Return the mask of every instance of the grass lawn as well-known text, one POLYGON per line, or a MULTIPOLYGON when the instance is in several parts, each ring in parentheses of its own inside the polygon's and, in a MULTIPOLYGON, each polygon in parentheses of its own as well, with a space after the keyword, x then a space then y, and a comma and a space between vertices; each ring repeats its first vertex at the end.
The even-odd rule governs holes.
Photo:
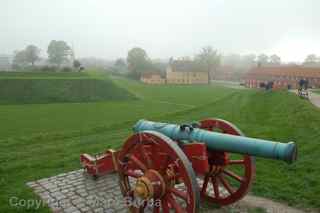
MULTIPOLYGON (((110 147, 116 148, 120 146, 131 133, 131 127, 139 118, 180 123, 210 117, 217 117, 229 120, 234 123, 248 136, 281 141, 286 142, 290 140, 297 142, 299 149, 299 159, 296 164, 288 165, 282 162, 262 159, 257 159, 257 178, 252 190, 254 194, 287 202, 291 205, 306 208, 310 207, 320 209, 320 186, 319 155, 320 111, 308 102, 298 98, 293 94, 282 92, 267 93, 263 91, 245 90, 237 90, 211 86, 150 86, 127 80, 114 78, 115 83, 139 97, 139 100, 131 101, 69 104, 60 104, 0 106, 0 117, 7 122, 1 127, 0 154, 0 212, 7 212, 28 211, 8 206, 8 199, 13 196, 23 199, 36 199, 35 195, 24 183, 79 168, 79 155, 84 152, 91 153, 100 152, 110 147)), ((39 212, 48 212, 48 208, 41 208, 39 212)), ((28 212, 35 212, 31 208, 28 212)))
POLYGON ((314 90, 312 91, 318 94, 320 94, 320 89, 316 89, 318 90, 314 90))

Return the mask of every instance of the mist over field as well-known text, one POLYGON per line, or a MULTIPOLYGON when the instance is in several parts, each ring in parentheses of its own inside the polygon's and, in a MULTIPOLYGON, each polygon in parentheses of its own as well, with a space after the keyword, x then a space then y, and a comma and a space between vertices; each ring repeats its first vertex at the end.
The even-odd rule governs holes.
POLYGON ((119 57, 125 57, 128 50, 136 46, 144 48, 151 58, 162 58, 191 56, 203 46, 211 45, 224 54, 236 53, 243 54, 277 54, 286 62, 302 62, 308 54, 320 54, 320 15, 317 11, 320 7, 320 2, 316 0, 271 0, 267 1, 243 0, 207 0, 201 1, 191 0, 184 1, 180 0, 174 1, 165 0, 159 1, 150 0, 128 1, 70 0, 66 1, 60 0, 51 1, 47 0, 33 0, 28 2, 17 0, 1 0, 0 5, 0 54, 10 54, 29 44, 36 44, 41 50, 41 55, 45 58, 48 44, 52 40, 63 40, 72 45, 78 57, 97 57, 113 60, 119 57))
POLYGON ((85 0, 0 0, 0 213, 15 212, 83 212, 156 212, 171 213, 241 212, 256 213, 276 212, 305 213, 320 212, 320 167, 319 163, 320 99, 320 0, 85 0))

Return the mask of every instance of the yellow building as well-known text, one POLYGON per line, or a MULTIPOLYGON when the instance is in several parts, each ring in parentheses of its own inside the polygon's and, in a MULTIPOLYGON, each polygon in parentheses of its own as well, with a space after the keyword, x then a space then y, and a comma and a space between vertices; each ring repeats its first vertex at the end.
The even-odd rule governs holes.
POLYGON ((194 62, 187 60, 175 60, 171 62, 167 68, 166 73, 166 80, 167 84, 208 84, 208 73, 206 72, 202 72, 198 70, 197 69, 194 64, 194 62))
POLYGON ((157 73, 146 73, 142 75, 140 80, 145 83, 148 84, 165 84, 166 82, 165 78, 161 78, 163 77, 159 74, 157 73))

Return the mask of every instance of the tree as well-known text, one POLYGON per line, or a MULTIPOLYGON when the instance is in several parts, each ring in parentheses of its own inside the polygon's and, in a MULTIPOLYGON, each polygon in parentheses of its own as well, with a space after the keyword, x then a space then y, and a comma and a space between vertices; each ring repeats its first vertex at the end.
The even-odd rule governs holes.
POLYGON ((241 62, 243 68, 244 66, 247 69, 251 67, 256 66, 256 60, 257 56, 254 54, 249 54, 242 56, 241 62))
POLYGON ((319 62, 319 60, 315 54, 309 54, 306 58, 304 62, 304 64, 312 64, 310 65, 315 64, 319 62))
POLYGON ((79 69, 81 65, 80 61, 78 60, 74 60, 73 65, 74 68, 79 70, 79 69))
POLYGON ((240 66, 242 57, 241 56, 240 54, 236 54, 232 53, 234 54, 228 54, 230 55, 223 56, 221 60, 223 65, 232 66, 236 67, 239 66, 240 66))
POLYGON ((125 60, 121 58, 119 58, 115 61, 114 66, 119 67, 125 67, 126 65, 125 60))
POLYGON ((142 73, 149 71, 152 67, 152 64, 148 56, 147 55, 146 51, 141 48, 137 47, 136 47, 129 50, 127 58, 128 68, 132 77, 136 79, 138 79, 140 78, 142 73))
POLYGON ((41 58, 39 57, 40 53, 40 49, 37 46, 33 45, 28 45, 25 50, 25 56, 26 62, 31 63, 32 66, 34 66, 34 63, 41 58))
POLYGON ((116 73, 117 74, 124 73, 128 73, 128 70, 127 65, 124 59, 120 58, 118 58, 115 62, 112 68, 112 72, 116 73))
POLYGON ((274 65, 280 65, 281 63, 281 59, 278 55, 274 54, 270 56, 270 63, 274 65))
POLYGON ((20 50, 22 51, 16 51, 14 55, 13 64, 14 68, 15 67, 25 66, 27 62, 26 51, 24 50, 20 50))
POLYGON ((71 49, 67 44, 65 41, 60 41, 52 40, 49 45, 47 51, 49 59, 49 62, 57 65, 60 67, 63 62, 67 62, 68 61, 68 57, 71 53, 71 49))
POLYGON ((268 56, 264 54, 260 54, 258 57, 258 63, 261 65, 265 65, 269 63, 269 57, 268 56))
POLYGON ((211 75, 209 74, 212 72, 216 72, 216 68, 220 65, 221 57, 218 53, 217 50, 214 49, 210 46, 209 46, 202 48, 202 49, 198 55, 196 55, 195 60, 200 66, 204 68, 204 69, 208 74, 208 84, 210 84, 211 75))

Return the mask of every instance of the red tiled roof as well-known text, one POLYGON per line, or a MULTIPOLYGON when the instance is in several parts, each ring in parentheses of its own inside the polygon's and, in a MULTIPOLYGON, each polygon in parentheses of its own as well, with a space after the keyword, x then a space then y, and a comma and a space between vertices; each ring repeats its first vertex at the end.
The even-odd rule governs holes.
POLYGON ((246 77, 250 77, 269 76, 288 76, 292 77, 311 78, 320 78, 320 68, 309 67, 295 66, 281 66, 277 67, 257 67, 252 69, 247 73, 246 77))

